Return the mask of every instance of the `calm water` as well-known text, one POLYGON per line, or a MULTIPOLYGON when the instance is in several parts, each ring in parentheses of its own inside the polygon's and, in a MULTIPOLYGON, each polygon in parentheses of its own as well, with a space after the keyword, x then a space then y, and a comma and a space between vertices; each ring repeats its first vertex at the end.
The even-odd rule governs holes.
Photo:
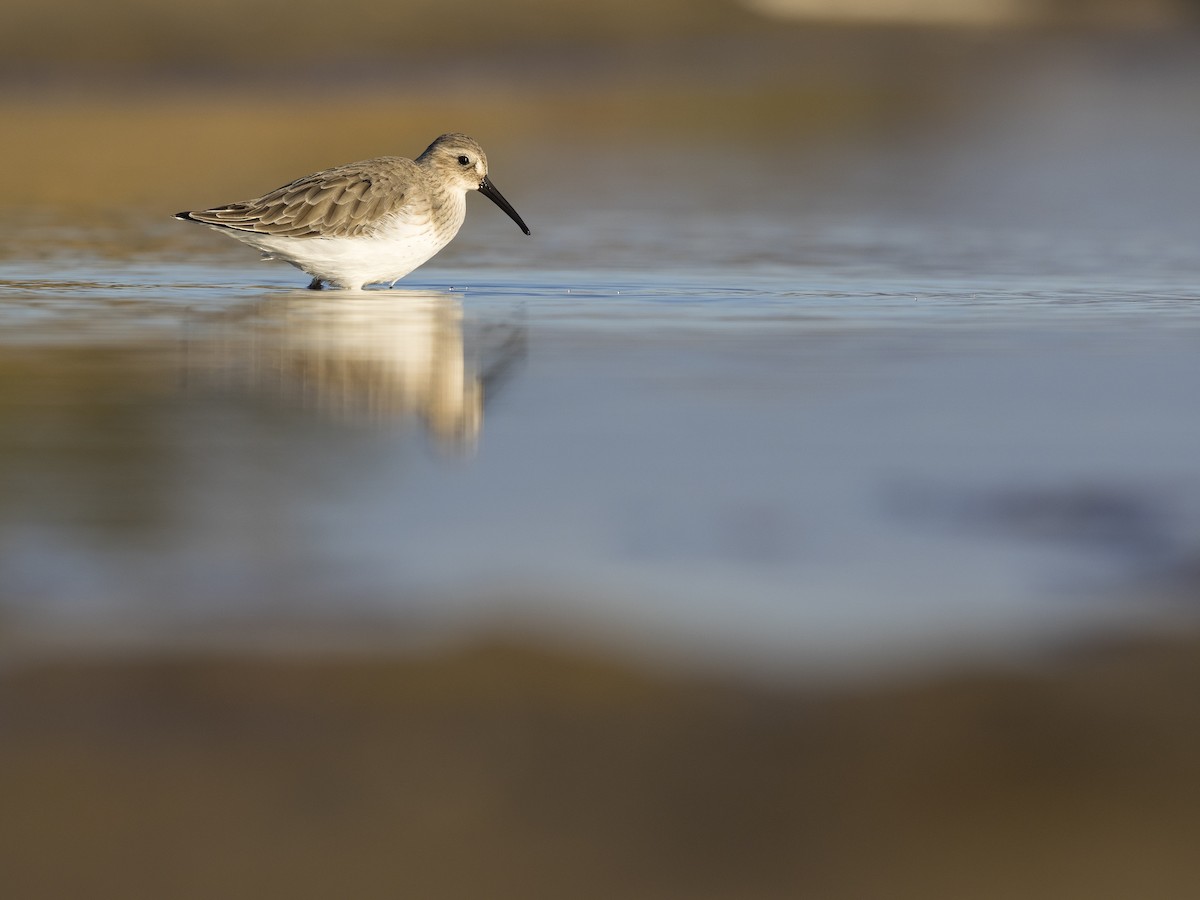
POLYGON ((595 151, 588 190, 514 160, 499 183, 535 231, 530 241, 490 206, 472 198, 468 226, 452 248, 397 289, 354 296, 302 291, 304 276, 196 228, 132 217, 78 224, 56 215, 3 219, 0 298, 0 633, 10 649, 38 642, 266 638, 365 630, 395 641, 462 629, 502 627, 599 637, 654 652, 801 666, 963 656, 1189 616, 1200 587, 1200 219, 1187 166, 1200 125, 1171 105, 1151 118, 1125 80, 1125 94, 1086 91, 1088 115, 1064 125, 1044 103, 833 160, 827 149, 789 146, 779 158, 722 169, 736 150, 680 153, 682 169, 631 164, 616 146, 595 151))

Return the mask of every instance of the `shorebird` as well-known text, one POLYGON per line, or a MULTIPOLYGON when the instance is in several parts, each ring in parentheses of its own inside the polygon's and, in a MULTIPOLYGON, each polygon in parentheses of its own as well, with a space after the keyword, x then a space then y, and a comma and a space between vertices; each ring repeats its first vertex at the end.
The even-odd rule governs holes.
POLYGON ((529 235, 530 231, 517 212, 489 180, 487 159, 479 143, 462 133, 442 134, 415 160, 389 155, 326 169, 298 179, 257 198, 203 210, 178 212, 175 218, 201 223, 261 250, 264 258, 282 260, 313 276, 309 288, 333 287, 356 290, 373 283, 394 283, 434 256, 454 238, 465 219, 466 193, 475 189, 493 201, 529 235))

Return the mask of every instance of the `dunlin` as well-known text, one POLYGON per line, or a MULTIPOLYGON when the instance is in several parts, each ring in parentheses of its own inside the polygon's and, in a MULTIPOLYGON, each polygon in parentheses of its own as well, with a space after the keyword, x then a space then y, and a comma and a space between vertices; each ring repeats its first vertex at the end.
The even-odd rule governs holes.
POLYGON ((264 258, 283 260, 313 276, 311 288, 326 286, 357 290, 372 283, 394 283, 434 256, 455 237, 465 218, 466 192, 477 189, 507 213, 527 235, 531 233, 517 212, 489 180, 487 159, 479 143, 464 134, 452 133, 440 136, 415 160, 399 157, 381 157, 331 168, 298 179, 255 199, 202 210, 179 212, 176 218, 205 224, 262 251, 264 258))

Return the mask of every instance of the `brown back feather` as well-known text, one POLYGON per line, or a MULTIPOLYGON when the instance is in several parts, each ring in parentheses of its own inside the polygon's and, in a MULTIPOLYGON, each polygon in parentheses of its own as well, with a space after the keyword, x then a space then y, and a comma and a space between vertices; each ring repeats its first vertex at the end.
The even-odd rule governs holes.
POLYGON ((186 217, 199 222, 245 231, 281 236, 356 236, 370 233, 391 215, 418 216, 428 213, 429 201, 421 170, 410 160, 397 157, 382 157, 325 170, 296 180, 256 199, 188 213, 186 217))

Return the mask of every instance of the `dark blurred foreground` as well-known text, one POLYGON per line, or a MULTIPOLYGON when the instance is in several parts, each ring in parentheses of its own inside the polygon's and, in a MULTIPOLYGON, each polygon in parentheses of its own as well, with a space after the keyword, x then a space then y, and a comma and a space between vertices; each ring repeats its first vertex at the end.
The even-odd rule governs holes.
POLYGON ((632 898, 1191 898, 1200 892, 1195 848, 1200 837, 1200 642, 1192 640, 1070 653, 1052 668, 910 681, 901 686, 786 689, 648 674, 587 658, 493 645, 420 658, 155 659, 61 663, 8 670, 0 680, 0 868, 8 898, 175 898, 349 897, 632 898))

